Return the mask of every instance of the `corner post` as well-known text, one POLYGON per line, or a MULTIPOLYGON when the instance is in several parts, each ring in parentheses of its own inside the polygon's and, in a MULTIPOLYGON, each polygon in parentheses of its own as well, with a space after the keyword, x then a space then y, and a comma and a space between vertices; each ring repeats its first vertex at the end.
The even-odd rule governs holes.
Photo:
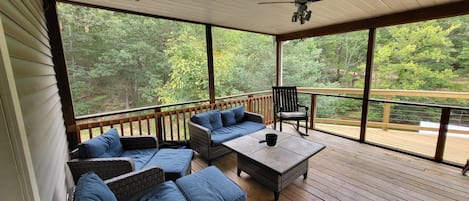
POLYGON ((212 28, 210 24, 205 26, 206 30, 206 45, 207 57, 208 69, 209 89, 209 99, 211 104, 215 103, 215 96, 214 73, 213 51, 213 49, 212 28))
MULTIPOLYGON (((61 34, 59 26, 56 4, 56 0, 44 0, 44 9, 49 39, 50 47, 51 45, 52 61, 54 66, 55 76, 57 81, 58 91, 60 98, 65 126, 67 128, 72 127, 76 125, 76 121, 75 117, 70 85, 66 66, 66 62, 64 52, 61 34)), ((77 147, 77 146, 80 141, 77 134, 76 130, 71 129, 67 129, 67 139, 69 143, 69 149, 72 150, 77 147)))
POLYGON ((451 108, 442 108, 442 112, 441 114, 439 131, 438 135, 436 148, 434 160, 438 162, 442 162, 446 143, 447 132, 448 130, 448 126, 450 118, 451 108))
POLYGON ((368 116, 368 110, 370 93, 372 72, 373 64, 374 53, 374 49, 376 37, 376 28, 371 28, 369 29, 368 40, 368 45, 367 54, 366 65, 365 84, 363 93, 362 108, 361 122, 360 129, 360 137, 359 141, 363 143, 365 140, 367 126, 368 116))
POLYGON ((276 86, 282 86, 283 84, 283 79, 282 75, 283 71, 282 58, 282 54, 283 48, 282 50, 283 42, 284 41, 279 41, 277 38, 275 43, 276 45, 276 86))

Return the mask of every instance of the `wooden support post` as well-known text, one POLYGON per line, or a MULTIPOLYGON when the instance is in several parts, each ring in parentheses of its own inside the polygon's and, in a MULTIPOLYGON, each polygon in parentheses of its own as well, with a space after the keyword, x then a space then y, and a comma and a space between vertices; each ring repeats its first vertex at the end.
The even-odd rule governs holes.
POLYGON ((253 110, 253 106, 252 99, 250 99, 254 96, 252 95, 248 95, 248 106, 247 110, 248 112, 252 112, 253 110))
POLYGON ((445 148, 447 131, 448 131, 448 126, 450 118, 451 108, 442 108, 442 112, 440 120, 440 124, 438 138, 437 143, 434 160, 438 162, 442 162, 443 160, 443 156, 445 148))
MULTIPOLYGON (((384 131, 388 131, 388 127, 390 120, 391 104, 389 103, 384 103, 383 118, 382 120, 383 124, 382 128, 384 131)), ((389 95, 387 95, 386 98, 386 100, 391 100, 391 96, 389 95)))
POLYGON ((373 62, 374 53, 374 49, 376 37, 376 30, 375 28, 371 28, 370 30, 369 28, 368 42, 367 57, 366 62, 366 66, 365 83, 362 104, 361 126, 360 131, 360 137, 359 141, 361 142, 365 142, 365 138, 367 126, 369 98, 370 94, 371 82, 373 62))
POLYGON ((317 107, 316 109, 317 103, 317 95, 312 94, 311 97, 311 101, 310 106, 311 110, 310 117, 309 122, 310 120, 310 129, 315 129, 315 122, 317 107))
MULTIPOLYGON (((55 0, 44 0, 44 7, 46 22, 48 36, 51 49, 53 66, 54 66, 55 75, 57 82, 58 91, 60 98, 62 109, 65 127, 74 126, 76 125, 76 122, 72 100, 71 88, 70 88, 68 75, 66 66, 66 62, 63 50, 62 40, 57 13, 56 4, 55 0)), ((71 151, 76 148, 81 140, 78 138, 78 134, 75 130, 67 131, 67 136, 68 146, 71 151)))
POLYGON ((283 78, 282 77, 283 68, 282 63, 282 48, 283 42, 277 40, 276 43, 276 86, 282 86, 283 83, 282 82, 283 78))
POLYGON ((212 32, 211 25, 206 25, 206 44, 207 58, 208 68, 209 88, 209 97, 210 103, 215 103, 215 91, 214 78, 215 80, 214 71, 213 52, 213 47, 212 32))
POLYGON ((156 135, 159 141, 164 141, 165 139, 163 137, 162 120, 162 116, 158 115, 161 113, 161 108, 157 107, 159 108, 155 108, 155 114, 158 114, 156 115, 155 116, 155 127, 156 135))

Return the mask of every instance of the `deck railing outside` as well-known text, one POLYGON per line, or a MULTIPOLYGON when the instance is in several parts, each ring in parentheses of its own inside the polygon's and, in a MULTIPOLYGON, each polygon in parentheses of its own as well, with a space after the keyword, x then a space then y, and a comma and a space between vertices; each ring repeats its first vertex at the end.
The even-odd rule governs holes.
POLYGON ((271 115, 271 95, 266 95, 268 91, 260 91, 262 92, 249 93, 218 98, 215 103, 211 103, 207 100, 203 100, 187 102, 175 104, 159 105, 147 107, 83 116, 77 118, 77 124, 69 127, 69 131, 74 131, 77 135, 79 143, 97 136, 112 128, 117 128, 122 136, 148 135, 153 135, 158 137, 162 141, 182 141, 189 140, 188 123, 192 115, 214 109, 222 110, 235 107, 236 106, 243 105, 246 111, 258 113, 264 115, 265 123, 269 124, 273 122, 271 115))
MULTIPOLYGON (((396 101, 392 97, 425 97, 444 98, 469 100, 469 93, 451 92, 395 90, 371 90, 371 97, 384 97, 384 99, 370 99, 370 105, 376 105, 370 108, 382 107, 382 116, 379 121, 369 119, 366 130, 367 134, 363 141, 401 151, 408 152, 438 161, 446 160, 460 165, 469 156, 463 153, 469 145, 469 131, 462 127, 447 127, 454 115, 467 124, 469 117, 469 108, 464 107, 396 101), (412 108, 401 113, 412 112, 420 110, 431 110, 440 114, 436 126, 420 125, 414 122, 393 122, 393 115, 402 111, 392 112, 395 105, 405 105, 412 108), (434 135, 427 135, 433 131, 434 135)), ((194 101, 175 104, 161 105, 85 116, 77 118, 77 124, 68 128, 77 133, 80 142, 101 134, 111 128, 117 128, 121 135, 154 135, 164 141, 183 141, 191 139, 187 126, 191 116, 194 114, 214 109, 222 110, 240 105, 244 106, 246 110, 264 115, 265 124, 273 124, 272 98, 270 91, 257 92, 218 98, 215 103, 211 103, 207 100, 194 101)), ((310 96, 310 128, 317 129, 355 139, 360 141, 360 132, 361 118, 343 118, 315 117, 318 109, 316 100, 326 97, 331 97, 339 99, 351 99, 361 103, 363 91, 359 89, 301 88, 297 88, 301 96, 310 96)))
MULTIPOLYGON (((320 130, 387 148, 408 153, 441 162, 445 162, 460 166, 465 163, 469 155, 467 148, 469 144, 469 107, 461 106, 452 106, 448 104, 431 104, 396 100, 395 97, 408 100, 412 97, 446 100, 450 103, 455 100, 463 104, 469 102, 469 93, 463 92, 424 91, 404 90, 387 90, 371 89, 368 114, 372 112, 380 114, 376 110, 382 111, 382 115, 378 117, 368 115, 368 120, 366 126, 365 136, 361 137, 361 113, 357 115, 335 118, 330 117, 310 118, 310 124, 312 128, 320 130)), ((326 105, 336 99, 353 101, 355 105, 361 105, 363 90, 357 89, 299 88, 302 93, 311 96, 312 117, 315 117, 315 113, 331 109, 326 105), (315 103, 322 98, 328 98, 327 103, 318 109, 315 103)))

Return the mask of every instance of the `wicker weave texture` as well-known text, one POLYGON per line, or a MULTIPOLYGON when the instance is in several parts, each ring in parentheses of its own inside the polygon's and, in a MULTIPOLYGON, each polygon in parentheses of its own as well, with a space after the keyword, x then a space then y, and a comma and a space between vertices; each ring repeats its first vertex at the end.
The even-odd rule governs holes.
POLYGON ((96 173, 99 177, 103 179, 107 179, 111 178, 127 173, 134 171, 135 169, 132 159, 125 157, 114 157, 112 158, 104 158, 82 159, 73 159, 67 162, 74 179, 74 182, 77 182, 80 176, 83 174, 91 171, 96 173))
MULTIPOLYGON (((211 131, 204 127, 193 122, 189 122, 189 130, 191 138, 191 147, 194 151, 198 152, 201 157, 209 162, 214 159, 218 158, 231 152, 232 151, 221 145, 212 144, 211 139, 211 131)), ((244 121, 252 121, 260 123, 264 123, 263 116, 259 114, 248 112, 244 112, 244 121)))
POLYGON ((164 174, 163 170, 159 167, 152 167, 154 168, 144 169, 116 177, 105 181, 108 186, 115 195, 118 200, 124 200, 129 197, 145 190, 157 184, 163 183, 165 181, 164 174))

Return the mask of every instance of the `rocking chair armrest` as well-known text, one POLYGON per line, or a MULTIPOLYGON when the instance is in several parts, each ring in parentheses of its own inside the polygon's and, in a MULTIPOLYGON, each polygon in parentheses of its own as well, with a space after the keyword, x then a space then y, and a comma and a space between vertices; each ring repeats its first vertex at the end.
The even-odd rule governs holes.
POLYGON ((273 107, 275 108, 279 108, 278 109, 279 112, 283 111, 283 109, 282 105, 276 104, 278 103, 273 103, 273 107))
POLYGON ((302 105, 298 103, 296 104, 300 107, 306 108, 305 109, 307 112, 309 108, 308 106, 302 105))

